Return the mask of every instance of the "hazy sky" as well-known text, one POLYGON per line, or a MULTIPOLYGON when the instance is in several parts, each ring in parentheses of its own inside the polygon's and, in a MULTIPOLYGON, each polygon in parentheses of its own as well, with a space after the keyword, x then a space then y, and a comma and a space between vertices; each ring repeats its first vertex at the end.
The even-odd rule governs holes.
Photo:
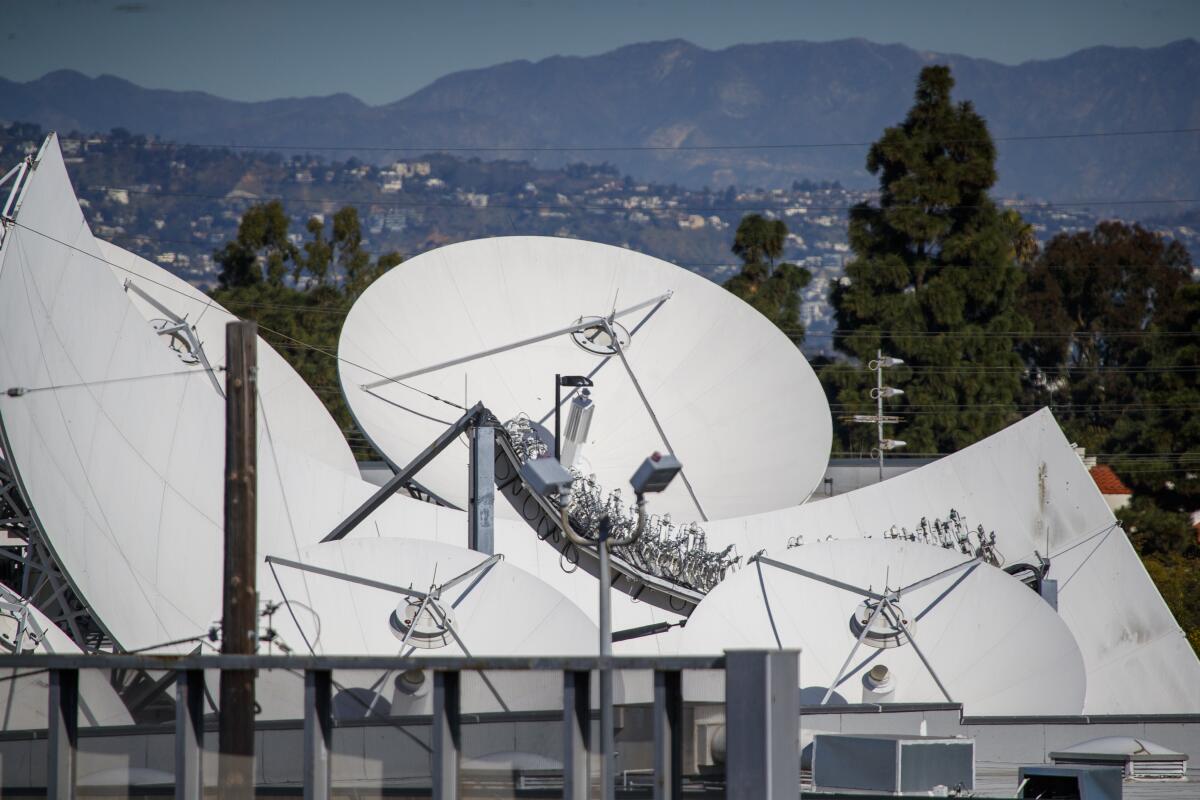
POLYGON ((518 59, 536 60, 553 55, 591 55, 636 42, 682 37, 707 48, 776 40, 828 40, 855 37, 943 52, 955 52, 1010 63, 1055 57, 1092 45, 1154 46, 1182 38, 1200 38, 1200 0, 760 0, 594 0, 462 0, 373 2, 369 0, 142 0, 0 0, 0 77, 24 81, 64 67, 92 75, 113 74, 152 88, 197 89, 240 100, 349 92, 371 103, 385 103, 404 97, 446 73, 518 59))

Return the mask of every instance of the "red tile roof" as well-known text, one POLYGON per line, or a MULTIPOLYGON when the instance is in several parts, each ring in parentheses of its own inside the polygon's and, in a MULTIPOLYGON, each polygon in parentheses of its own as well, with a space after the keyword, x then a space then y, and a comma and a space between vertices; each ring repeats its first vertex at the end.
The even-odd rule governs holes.
POLYGON ((1089 470, 1092 477, 1103 495, 1132 495, 1132 490, 1127 487, 1108 465, 1099 464, 1089 470))

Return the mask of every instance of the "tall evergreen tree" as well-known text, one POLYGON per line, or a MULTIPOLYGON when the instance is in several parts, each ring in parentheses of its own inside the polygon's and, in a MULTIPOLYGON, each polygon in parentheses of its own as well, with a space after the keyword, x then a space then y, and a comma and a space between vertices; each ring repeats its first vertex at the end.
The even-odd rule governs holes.
POLYGON ((739 224, 731 250, 744 261, 740 273, 726 281, 725 288, 748 303, 778 326, 793 342, 800 344, 804 337, 804 327, 800 320, 801 290, 812 280, 809 271, 792 263, 775 263, 782 255, 788 231, 784 221, 768 219, 759 214, 748 214, 739 224))
MULTIPOLYGON (((947 452, 969 444, 1015 420, 1021 389, 1022 362, 1014 347, 1030 324, 1017 307, 1018 292, 1023 276, 1017 258, 1028 258, 1029 235, 1019 215, 1001 212, 987 193, 996 181, 995 148, 985 122, 969 102, 952 102, 953 79, 947 66, 930 66, 920 71, 913 106, 900 126, 889 127, 869 151, 866 168, 880 179, 879 205, 863 203, 852 208, 848 233, 854 258, 847 264, 845 278, 832 294, 838 327, 838 349, 862 363, 833 365, 822 374, 836 407, 846 411, 868 411, 871 380, 863 367, 878 351, 905 359, 906 365, 889 371, 888 379, 907 393, 888 404, 893 411, 912 412, 896 435, 908 442, 908 452, 947 452)), ((866 430, 843 430, 844 443, 865 450, 873 438, 866 430)))

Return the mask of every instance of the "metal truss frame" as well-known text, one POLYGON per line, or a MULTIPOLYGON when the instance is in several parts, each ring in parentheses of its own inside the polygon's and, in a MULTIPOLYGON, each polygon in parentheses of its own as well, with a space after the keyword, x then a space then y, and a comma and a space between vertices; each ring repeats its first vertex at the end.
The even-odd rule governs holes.
POLYGON ((6 560, 1 581, 40 610, 86 653, 113 652, 114 644, 94 617, 89 607, 73 588, 57 562, 35 517, 30 511, 8 461, 0 457, 0 532, 7 534, 5 541, 0 542, 0 558, 6 560))

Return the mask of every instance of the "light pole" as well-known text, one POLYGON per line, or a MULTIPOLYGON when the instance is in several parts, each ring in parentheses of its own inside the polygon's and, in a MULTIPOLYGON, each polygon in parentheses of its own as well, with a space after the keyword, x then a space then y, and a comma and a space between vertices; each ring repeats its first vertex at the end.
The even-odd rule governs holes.
POLYGON ((521 470, 527 484, 536 492, 545 496, 557 493, 560 512, 560 524, 567 538, 578 547, 595 547, 597 551, 599 579, 599 652, 602 662, 599 672, 600 712, 600 747, 602 800, 612 800, 615 796, 615 772, 613 760, 615 749, 612 670, 603 660, 612 656, 610 547, 633 545, 642 535, 646 523, 645 494, 664 491, 681 469, 681 463, 672 455, 655 452, 643 462, 630 480, 636 498, 637 522, 634 530, 626 536, 618 537, 612 535, 612 521, 608 513, 601 517, 597 540, 587 539, 574 531, 568 514, 573 476, 556 459, 544 458, 528 461, 521 470))

